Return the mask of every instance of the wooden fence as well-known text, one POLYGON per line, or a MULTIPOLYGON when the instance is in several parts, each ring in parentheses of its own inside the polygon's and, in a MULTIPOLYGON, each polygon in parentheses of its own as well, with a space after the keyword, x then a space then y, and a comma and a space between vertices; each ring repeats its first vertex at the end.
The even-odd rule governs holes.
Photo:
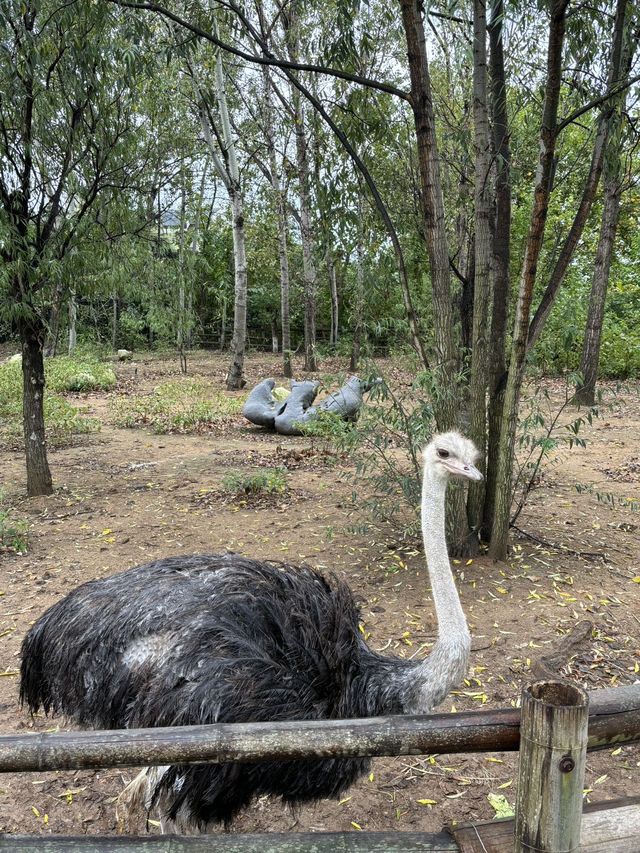
POLYGON ((320 853, 402 851, 409 853, 444 851, 460 853, 570 853, 640 853, 640 797, 585 809, 581 816, 585 751, 640 741, 640 685, 586 692, 566 682, 539 681, 523 692, 523 708, 421 716, 399 716, 368 719, 235 724, 112 731, 90 731, 0 736, 0 772, 34 771, 169 764, 173 763, 240 762, 371 755, 375 756, 521 750, 516 821, 498 821, 457 827, 448 833, 326 833, 279 835, 211 835, 199 837, 151 836, 142 838, 38 837, 0 835, 0 853, 17 851, 109 853, 116 850, 125 853, 199 853, 205 851, 232 853, 320 853))

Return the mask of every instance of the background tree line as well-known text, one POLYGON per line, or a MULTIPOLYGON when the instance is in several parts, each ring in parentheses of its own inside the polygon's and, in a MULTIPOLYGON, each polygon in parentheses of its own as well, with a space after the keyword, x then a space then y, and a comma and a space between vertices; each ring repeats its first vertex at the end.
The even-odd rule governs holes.
POLYGON ((485 481, 464 494, 453 491, 448 520, 450 546, 463 554, 482 536, 496 558, 506 553, 518 407, 527 369, 581 369, 580 399, 592 402, 597 375, 632 376, 640 365, 637 324, 639 293, 637 106, 639 14, 634 0, 582 5, 561 0, 540 3, 468 2, 424 6, 416 0, 314 3, 236 2, 21 2, 11 0, 0 9, 0 147, 2 336, 22 342, 27 490, 33 495, 51 491, 43 410, 44 356, 81 335, 118 347, 176 345, 185 371, 190 346, 230 347, 228 389, 240 388, 247 344, 279 346, 285 376, 292 375, 291 353, 301 352, 306 370, 317 369, 319 344, 350 355, 355 370, 363 354, 381 349, 411 350, 437 430, 463 426, 481 449, 485 481))

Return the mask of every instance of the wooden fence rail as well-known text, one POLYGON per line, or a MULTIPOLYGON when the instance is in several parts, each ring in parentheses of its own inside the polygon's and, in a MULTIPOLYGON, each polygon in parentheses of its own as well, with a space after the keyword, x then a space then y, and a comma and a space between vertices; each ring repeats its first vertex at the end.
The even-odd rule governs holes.
MULTIPOLYGON (((265 760, 295 760, 327 757, 376 756, 518 750, 520 738, 520 712, 517 708, 424 716, 396 716, 365 719, 250 723, 121 730, 89 731, 0 736, 0 772, 35 771, 214 762, 251 762, 265 760)), ((640 741, 640 685, 590 692, 588 749, 640 741)))

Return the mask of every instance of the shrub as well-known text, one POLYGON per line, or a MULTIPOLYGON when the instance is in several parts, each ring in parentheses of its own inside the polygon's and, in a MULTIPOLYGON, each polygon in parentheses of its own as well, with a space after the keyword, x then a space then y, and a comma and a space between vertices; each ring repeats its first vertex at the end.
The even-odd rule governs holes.
POLYGON ((88 356, 80 357, 59 356, 51 359, 47 359, 45 363, 45 374, 49 390, 61 392, 83 392, 95 390, 110 390, 115 387, 117 380, 112 367, 88 356))
MULTIPOLYGON (((60 446, 68 443, 74 434, 84 434, 99 431, 100 423, 97 419, 86 417, 82 410, 73 406, 63 398, 55 394, 47 387, 45 391, 44 406, 45 425, 47 433, 47 440, 50 446, 60 446)), ((0 364, 0 438, 14 447, 21 447, 23 442, 22 373, 20 364, 0 364)))
POLYGON ((156 388, 151 394, 140 397, 120 397, 111 402, 111 412, 116 426, 128 428, 149 427, 156 433, 161 434, 176 432, 183 433, 197 432, 235 416, 241 409, 243 402, 241 398, 228 396, 201 379, 185 378, 180 380, 166 382, 156 388))
POLYGON ((280 467, 272 469, 265 469, 253 474, 240 471, 231 471, 223 478, 223 489, 236 496, 241 495, 283 495, 287 489, 286 471, 280 467))

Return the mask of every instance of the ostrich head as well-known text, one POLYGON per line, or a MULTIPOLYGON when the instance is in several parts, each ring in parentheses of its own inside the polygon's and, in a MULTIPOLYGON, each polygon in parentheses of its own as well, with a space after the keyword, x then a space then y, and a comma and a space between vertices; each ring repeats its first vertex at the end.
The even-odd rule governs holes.
POLYGON ((445 480, 450 476, 465 478, 475 481, 481 480, 484 476, 474 465, 479 453, 473 442, 455 431, 435 435, 423 452, 423 458, 425 470, 429 469, 432 475, 445 480))

